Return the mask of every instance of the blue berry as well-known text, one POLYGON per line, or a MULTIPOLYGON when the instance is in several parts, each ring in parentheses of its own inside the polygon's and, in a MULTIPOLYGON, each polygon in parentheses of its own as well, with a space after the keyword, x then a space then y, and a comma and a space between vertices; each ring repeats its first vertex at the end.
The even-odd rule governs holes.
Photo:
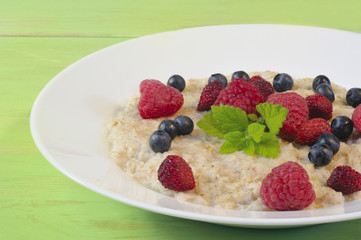
POLYGON ((355 108, 361 103, 361 88, 353 88, 349 89, 346 95, 346 100, 348 104, 355 108))
POLYGON ((158 127, 158 130, 165 131, 169 135, 172 140, 176 137, 177 133, 177 127, 174 121, 169 119, 166 119, 161 122, 158 127))
POLYGON ((333 153, 331 149, 328 145, 319 143, 315 143, 311 148, 308 154, 308 157, 311 162, 316 166, 324 166, 328 165, 331 161, 333 156, 333 153))
POLYGON ((323 75, 319 75, 314 78, 312 86, 315 91, 316 91, 316 90, 319 85, 324 83, 330 85, 331 87, 331 83, 329 79, 327 79, 329 78, 323 75))
POLYGON ((285 73, 279 73, 274 77, 273 84, 274 89, 278 92, 284 92, 292 89, 293 87, 293 80, 291 76, 285 73))
POLYGON ((331 86, 325 83, 321 83, 323 84, 318 85, 316 89, 316 93, 322 95, 328 99, 332 102, 334 102, 335 98, 333 90, 331 86))
POLYGON ((215 81, 219 82, 222 86, 223 88, 227 88, 226 87, 228 83, 227 79, 224 75, 219 73, 214 73, 216 74, 213 74, 209 77, 208 82, 209 83, 215 81))
POLYGON ((177 135, 185 135, 189 134, 193 131, 194 125, 193 120, 187 116, 183 115, 180 115, 174 119, 174 121, 177 127, 177 135))
POLYGON ((325 133, 321 135, 320 135, 317 140, 316 143, 324 144, 329 146, 331 149, 334 155, 338 152, 340 147, 340 143, 338 139, 334 134, 330 133, 325 133))
POLYGON ((248 74, 246 72, 242 71, 237 71, 233 73, 231 79, 233 80, 237 78, 241 79, 245 79, 248 82, 250 78, 248 74))
POLYGON ((172 87, 175 88, 181 92, 183 91, 186 85, 186 83, 183 77, 179 75, 174 75, 170 77, 167 82, 167 85, 172 87))
POLYGON ((149 140, 149 144, 152 150, 157 153, 159 152, 161 153, 165 152, 169 150, 171 145, 171 140, 170 136, 166 132, 158 130, 154 132, 153 132, 150 137, 149 140))
POLYGON ((353 130, 353 123, 351 119, 349 117, 345 116, 339 116, 335 118, 334 118, 331 123, 332 133, 340 140, 348 138, 351 134, 353 130))

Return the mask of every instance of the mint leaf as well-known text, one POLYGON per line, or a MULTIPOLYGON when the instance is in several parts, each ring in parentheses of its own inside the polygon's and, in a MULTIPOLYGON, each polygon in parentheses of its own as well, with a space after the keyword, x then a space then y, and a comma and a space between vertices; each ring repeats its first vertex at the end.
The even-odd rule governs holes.
POLYGON ((249 134, 255 142, 259 143, 260 142, 265 130, 266 126, 259 123, 253 123, 249 125, 247 130, 249 134))
POLYGON ((249 114, 247 115, 249 122, 256 122, 258 120, 258 116, 255 114, 249 114))
POLYGON ((276 158, 279 152, 280 148, 279 142, 277 137, 274 134, 267 132, 263 134, 263 135, 260 142, 259 143, 255 143, 255 152, 260 155, 267 157, 269 157, 276 158))
POLYGON ((254 155, 256 149, 256 145, 255 140, 254 142, 252 138, 246 138, 245 142, 244 142, 242 150, 248 155, 250 155, 250 156, 254 155))
POLYGON ((226 140, 221 146, 219 152, 220 153, 231 153, 233 152, 242 150, 244 141, 245 141, 245 132, 235 131, 236 132, 232 132, 228 133, 224 136, 226 140))
POLYGON ((212 106, 212 110, 213 114, 214 117, 221 126, 223 130, 225 130, 229 132, 239 131, 243 131, 247 128, 248 124, 248 120, 246 112, 240 109, 241 108, 236 108, 232 106, 222 105, 218 106, 220 107, 214 106, 212 106))
POLYGON ((284 108, 280 104, 274 105, 270 103, 261 103, 256 106, 257 111, 259 112, 264 119, 267 126, 269 130, 269 132, 275 135, 278 134, 279 130, 282 126, 282 124, 286 119, 286 117, 288 113, 288 109, 284 108))
POLYGON ((224 133, 225 135, 228 131, 223 129, 221 125, 214 117, 212 112, 206 114, 204 114, 202 119, 197 122, 197 126, 201 128, 203 131, 205 133, 217 138, 222 139, 224 138, 224 133))

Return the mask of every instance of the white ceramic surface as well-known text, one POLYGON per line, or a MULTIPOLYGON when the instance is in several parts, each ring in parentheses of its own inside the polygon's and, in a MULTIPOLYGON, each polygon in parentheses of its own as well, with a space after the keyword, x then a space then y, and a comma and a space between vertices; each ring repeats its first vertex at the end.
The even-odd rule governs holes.
POLYGON ((178 201, 150 190, 134 182, 109 160, 106 137, 106 125, 119 107, 121 102, 138 92, 139 81, 148 78, 158 79, 166 83, 168 77, 176 73, 186 78, 205 78, 216 72, 228 74, 238 70, 251 71, 271 70, 288 73, 294 77, 314 77, 319 74, 325 74, 334 82, 347 87, 360 86, 359 72, 361 53, 361 35, 350 32, 312 27, 279 25, 227 25, 186 29, 147 36, 114 45, 92 54, 76 62, 54 77, 40 93, 33 106, 30 123, 32 135, 37 146, 50 163, 70 178, 94 191, 124 203, 167 215, 202 221, 236 226, 253 227, 286 227, 307 225, 356 219, 361 217, 361 200, 333 207, 315 210, 283 212, 264 212, 227 210, 202 206, 178 201))

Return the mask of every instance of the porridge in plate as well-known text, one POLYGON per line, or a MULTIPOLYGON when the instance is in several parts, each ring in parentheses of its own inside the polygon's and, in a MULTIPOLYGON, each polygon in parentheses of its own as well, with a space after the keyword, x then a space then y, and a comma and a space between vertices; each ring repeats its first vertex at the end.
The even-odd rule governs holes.
MULTIPOLYGON (((135 95, 109 124, 109 140, 111 148, 111 156, 123 171, 130 175, 138 182, 146 187, 179 200, 209 206, 231 209, 256 210, 271 210, 264 203, 261 197, 261 187, 263 181, 275 167, 288 162, 296 162, 307 172, 315 197, 305 209, 312 209, 330 206, 361 198, 361 192, 357 190, 350 194, 344 194, 328 186, 327 182, 336 166, 346 165, 357 171, 361 171, 361 139, 359 134, 355 129, 348 138, 339 141, 340 146, 338 152, 333 155, 331 162, 327 163, 316 164, 310 161, 309 153, 312 144, 304 143, 300 140, 287 140, 277 137, 279 149, 276 157, 262 156, 262 154, 247 154, 243 151, 234 151, 230 153, 219 153, 221 147, 225 140, 212 136, 201 129, 198 124, 210 111, 198 111, 197 108, 203 88, 207 85, 207 79, 189 79, 184 90, 180 93, 183 97, 183 103, 177 103, 170 107, 175 111, 172 115, 153 118, 143 116, 138 107, 140 100, 140 93, 135 95), (187 162, 190 167, 194 177, 194 186, 191 190, 183 191, 176 191, 165 188, 158 179, 158 170, 163 161, 170 155, 179 156, 187 162), (195 129, 189 134, 179 134, 171 140, 171 144, 169 150, 156 152, 150 148, 150 137, 164 119, 174 120, 177 116, 187 116, 193 120, 195 129)), ((346 103, 345 97, 348 90, 335 84, 331 84, 335 99, 332 105, 332 118, 324 120, 330 127, 332 120, 339 116, 346 116, 351 119, 355 108, 346 103)), ((316 93, 312 86, 314 78, 293 79, 293 85, 288 92, 294 92, 305 98, 316 93)), ((250 76, 258 76, 270 82, 279 91, 288 89, 278 89, 273 82, 278 73, 266 71, 250 73, 250 76)), ((257 118, 258 113, 243 109, 257 118)), ((331 127, 323 132, 331 132, 331 127)), ((231 82, 229 76, 227 82, 231 82)), ((276 90, 274 95, 279 94, 276 90)))

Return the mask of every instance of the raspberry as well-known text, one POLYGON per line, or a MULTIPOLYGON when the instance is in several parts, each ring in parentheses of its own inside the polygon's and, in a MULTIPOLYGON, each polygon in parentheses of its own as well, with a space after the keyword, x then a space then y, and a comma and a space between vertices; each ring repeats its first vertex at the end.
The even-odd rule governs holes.
POLYGON ((199 102, 197 108, 198 111, 205 111, 210 110, 212 105, 213 105, 217 98, 220 92, 223 88, 221 84, 217 81, 213 81, 213 82, 208 83, 204 88, 201 94, 199 102))
POLYGON ((315 200, 315 193, 309 180, 309 177, 305 169, 300 165, 298 163, 289 161, 274 168, 271 171, 262 182, 260 192, 260 196, 264 205, 274 210, 284 211, 289 210, 300 210, 309 206, 315 200))
POLYGON ((249 81, 252 85, 256 86, 262 95, 263 95, 265 101, 268 97, 268 96, 274 93, 274 89, 271 83, 267 81, 260 76, 256 75, 257 76, 253 76, 249 81))
POLYGON ((178 111, 182 106, 184 101, 182 93, 176 89, 170 86, 165 85, 159 81, 155 80, 148 79, 142 81, 140 85, 140 98, 138 108, 140 114, 143 119, 155 118, 172 115, 178 111))
POLYGON ((354 128, 360 133, 361 133, 361 105, 359 105, 359 106, 355 108, 353 113, 352 116, 352 120, 354 128))
POLYGON ((295 141, 297 144, 308 145, 310 146, 314 144, 318 138, 318 137, 324 133, 332 133, 332 129, 330 125, 325 119, 321 118, 313 118, 303 124, 302 124, 297 133, 297 137, 296 137, 295 141))
POLYGON ((195 183, 193 173, 191 168, 188 164, 182 157, 175 155, 168 155, 164 161, 161 164, 158 170, 158 179, 162 185, 166 188, 176 191, 186 191, 191 190, 195 187, 195 183))
POLYGON ((287 141, 292 141, 296 138, 298 129, 300 128, 302 124, 308 120, 309 111, 306 102, 304 98, 298 94, 294 92, 285 92, 281 93, 277 93, 270 95, 267 99, 267 103, 277 104, 281 104, 283 107, 288 109, 289 111, 281 129, 280 128, 279 136, 283 139, 287 141))
POLYGON ((328 120, 332 118, 332 113, 333 109, 332 104, 327 98, 320 94, 315 94, 309 96, 305 99, 307 103, 309 110, 309 117, 310 119, 315 118, 322 118, 326 120, 328 120))
POLYGON ((346 195, 349 194, 356 192, 361 190, 361 174, 349 166, 343 165, 344 166, 339 166, 334 169, 331 174, 327 181, 327 186, 333 189, 338 192, 341 192, 346 195))
POLYGON ((243 79, 235 79, 230 83, 229 83, 227 87, 221 91, 217 99, 214 104, 215 106, 219 106, 220 104, 225 105, 233 106, 239 108, 243 110, 248 114, 257 114, 256 105, 264 102, 264 98, 257 88, 243 79))

